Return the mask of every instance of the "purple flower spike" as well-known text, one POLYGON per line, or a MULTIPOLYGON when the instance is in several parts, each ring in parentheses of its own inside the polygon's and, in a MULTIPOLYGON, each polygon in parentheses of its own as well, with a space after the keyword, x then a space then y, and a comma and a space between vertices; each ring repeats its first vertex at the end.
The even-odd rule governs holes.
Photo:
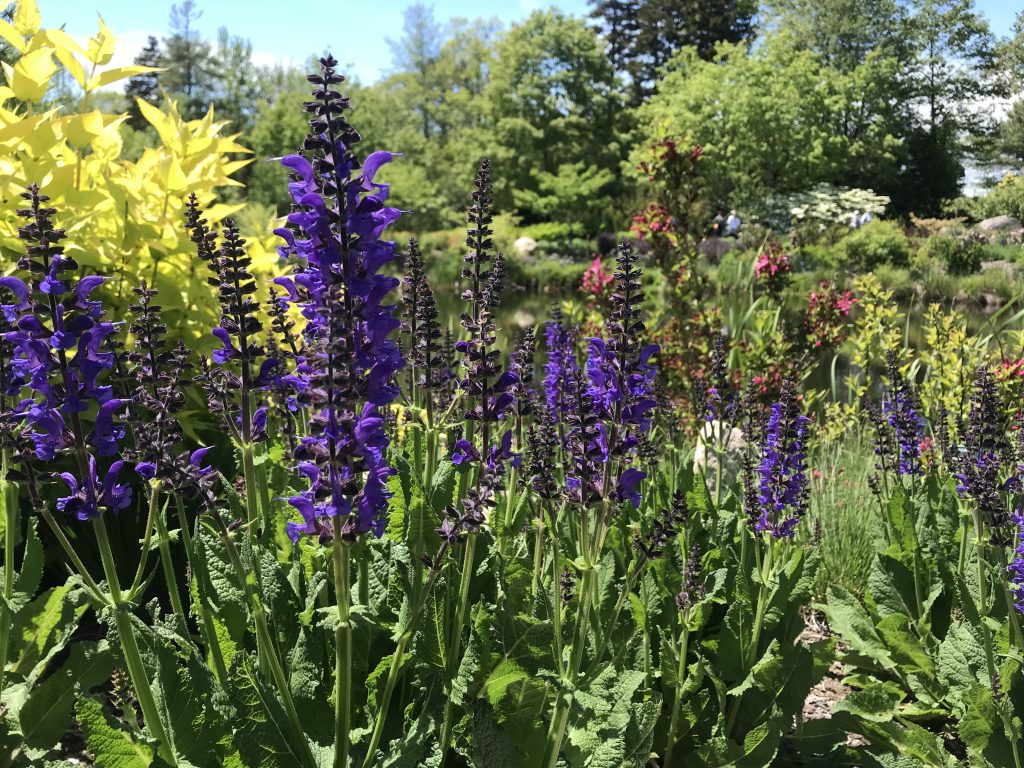
POLYGON ((756 533, 768 533, 775 538, 793 538, 796 526, 806 511, 808 499, 805 446, 809 419, 799 413, 795 390, 791 382, 784 382, 780 401, 772 405, 761 453, 761 461, 756 471, 759 477, 757 489, 758 514, 751 517, 756 533))
POLYGON ((310 78, 316 87, 313 101, 306 105, 311 116, 304 156, 289 156, 280 160, 291 172, 290 192, 294 205, 278 251, 296 265, 294 274, 275 281, 285 292, 274 297, 275 329, 282 338, 288 337, 287 307, 297 307, 304 320, 300 347, 284 355, 292 363, 286 374, 267 367, 255 377, 285 389, 289 409, 309 408, 308 434, 294 441, 294 456, 310 487, 287 500, 303 520, 287 524, 293 542, 303 535, 316 535, 323 543, 333 538, 337 520, 344 538, 353 539, 364 533, 383 535, 388 505, 387 478, 393 473, 384 460, 389 440, 383 424, 387 406, 399 395, 395 376, 405 363, 391 335, 401 323, 388 299, 399 281, 381 272, 394 258, 394 243, 380 239, 386 229, 401 213, 385 204, 388 186, 373 181, 380 167, 395 156, 391 152, 375 152, 360 163, 353 152, 360 136, 346 121, 347 100, 332 89, 343 80, 335 71, 337 62, 329 56, 321 60, 321 73, 310 78))

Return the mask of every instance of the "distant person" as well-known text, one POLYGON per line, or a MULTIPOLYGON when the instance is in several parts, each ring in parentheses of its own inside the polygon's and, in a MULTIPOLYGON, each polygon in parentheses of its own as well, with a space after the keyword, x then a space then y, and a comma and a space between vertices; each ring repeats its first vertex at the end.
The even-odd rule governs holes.
POLYGON ((861 214, 859 210, 855 210, 850 217, 849 226, 852 229, 857 229, 861 224, 861 214))
POLYGON ((735 210, 731 210, 725 222, 725 235, 733 237, 737 236, 741 225, 741 219, 737 215, 735 210))
POLYGON ((863 226, 873 220, 873 216, 870 211, 865 211, 860 217, 859 222, 859 226, 863 226))
POLYGON ((725 218, 720 211, 714 217, 712 221, 711 232, 711 237, 721 237, 723 233, 723 229, 725 224, 725 218))

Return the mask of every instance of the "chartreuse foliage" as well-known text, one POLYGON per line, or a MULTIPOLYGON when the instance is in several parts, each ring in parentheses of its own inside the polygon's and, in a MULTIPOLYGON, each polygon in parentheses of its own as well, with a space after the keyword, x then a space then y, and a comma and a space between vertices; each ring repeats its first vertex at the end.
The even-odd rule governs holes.
MULTIPOLYGON (((202 271, 194 268, 188 236, 181 226, 184 201, 193 192, 205 203, 212 201, 218 188, 239 184, 230 177, 250 161, 238 157, 247 151, 209 111, 201 120, 183 121, 172 101, 164 110, 140 102, 139 109, 158 135, 158 146, 146 148, 136 162, 125 158, 121 129, 127 116, 107 113, 92 103, 97 90, 149 69, 137 66, 109 67, 117 40, 100 18, 100 30, 83 46, 59 28, 45 28, 34 0, 17 3, 13 22, 0 21, 0 36, 19 53, 13 65, 4 64, 7 85, 0 87, 0 247, 7 253, 18 253, 23 249, 17 237, 19 194, 29 183, 36 183, 62 211, 62 224, 72 238, 75 259, 95 273, 116 277, 107 299, 115 309, 124 310, 132 297, 131 290, 143 278, 159 289, 169 325, 187 338, 198 339, 217 317, 202 271), (59 76, 67 76, 82 90, 78 104, 53 104, 46 97, 59 76)), ((207 218, 216 223, 241 207, 220 204, 210 207, 207 218)), ((258 246, 252 250, 264 267, 273 264, 274 254, 258 246)))

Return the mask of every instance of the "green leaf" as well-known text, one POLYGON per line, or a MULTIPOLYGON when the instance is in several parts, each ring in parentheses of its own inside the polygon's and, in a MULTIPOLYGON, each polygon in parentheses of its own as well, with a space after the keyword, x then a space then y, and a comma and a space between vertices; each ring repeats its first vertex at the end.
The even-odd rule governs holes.
POLYGON ((54 746, 70 726, 75 699, 84 692, 103 683, 109 678, 114 666, 114 658, 105 640, 98 642, 81 642, 73 644, 68 658, 61 668, 32 690, 19 713, 19 720, 26 745, 31 747, 46 748, 54 746))
POLYGON ((89 697, 79 697, 76 706, 76 713, 89 751, 95 755, 94 764, 95 768, 149 768, 154 765, 154 751, 152 747, 137 741, 134 734, 108 714, 97 700, 89 697))
POLYGON ((934 664, 927 650, 913 633, 909 617, 902 614, 892 613, 876 625, 876 630, 888 648, 894 661, 904 673, 918 671, 930 677, 935 675, 934 664))
POLYGON ((954 711, 963 712, 965 694, 979 684, 985 684, 987 680, 987 660, 980 629, 965 622, 959 622, 953 625, 941 642, 937 654, 937 676, 947 690, 947 700, 953 705, 954 711))
POLYGON ((279 702, 276 694, 263 680, 256 667, 255 657, 247 654, 239 653, 230 672, 230 695, 238 713, 233 724, 235 731, 235 744, 246 768, 303 768, 303 763, 298 746, 294 744, 288 729, 288 719, 279 702))
POLYGON ((875 683, 863 689, 850 692, 845 698, 833 705, 833 712, 847 712, 858 718, 879 723, 892 721, 896 714, 896 710, 900 700, 900 695, 880 683, 875 683))
POLYGON ((243 586, 237 582, 224 544, 219 535, 208 524, 196 525, 196 563, 194 567, 194 578, 205 580, 208 588, 199 591, 205 599, 208 610, 218 618, 236 644, 242 644, 248 625, 248 611, 243 586))
MULTIPOLYGON (((45 591, 27 605, 16 615, 12 632, 13 640, 9 663, 12 672, 27 678, 33 676, 33 669, 63 647, 70 638, 87 607, 87 594, 70 581, 64 585, 45 591)), ((36 674, 43 671, 39 668, 36 674)))
POLYGON ((855 653, 877 663, 882 669, 892 669, 895 665, 888 649, 876 630, 870 616, 857 599, 840 585, 830 585, 827 594, 827 603, 821 606, 828 620, 830 627, 846 642, 850 645, 855 653))

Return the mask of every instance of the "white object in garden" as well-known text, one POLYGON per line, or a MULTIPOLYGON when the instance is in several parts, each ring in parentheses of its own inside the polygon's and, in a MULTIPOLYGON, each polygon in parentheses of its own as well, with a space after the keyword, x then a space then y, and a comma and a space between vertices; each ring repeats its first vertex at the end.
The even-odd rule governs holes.
POLYGON ((716 419, 705 423, 698 437, 693 463, 694 475, 704 475, 706 484, 711 492, 715 491, 720 461, 722 469, 722 487, 727 488, 738 478, 742 468, 744 451, 746 444, 742 431, 738 428, 732 426, 725 434, 722 423, 716 419))
POLYGON ((533 238, 526 236, 522 236, 513 241, 513 249, 517 255, 523 256, 531 254, 537 247, 537 242, 533 238))

